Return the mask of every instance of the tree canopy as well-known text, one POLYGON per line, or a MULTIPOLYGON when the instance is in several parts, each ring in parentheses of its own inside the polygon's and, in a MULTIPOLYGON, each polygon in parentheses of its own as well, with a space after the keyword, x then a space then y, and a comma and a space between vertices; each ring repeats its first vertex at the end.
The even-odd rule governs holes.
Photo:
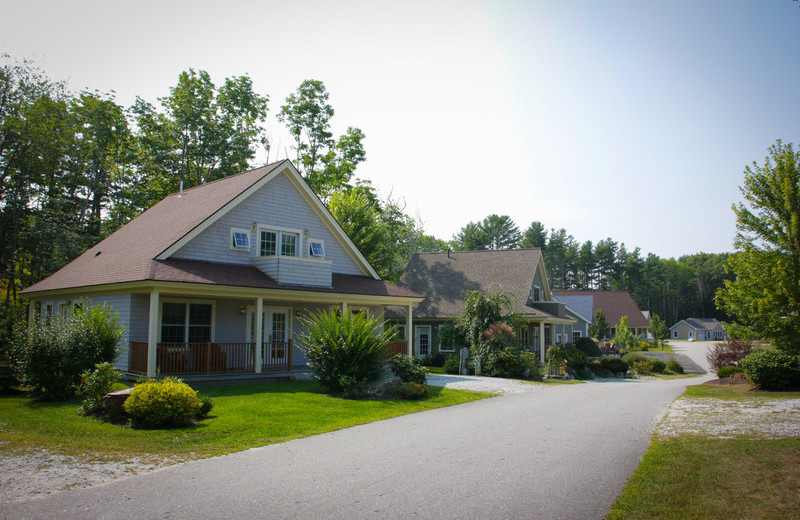
POLYGON ((744 170, 744 182, 740 189, 744 200, 733 205, 736 221, 735 253, 729 257, 726 268, 736 276, 731 280, 727 280, 717 294, 717 302, 744 327, 755 335, 768 338, 777 346, 791 352, 800 352, 800 243, 800 154, 794 150, 792 144, 785 144, 780 141, 771 146, 762 166, 755 162, 744 170))

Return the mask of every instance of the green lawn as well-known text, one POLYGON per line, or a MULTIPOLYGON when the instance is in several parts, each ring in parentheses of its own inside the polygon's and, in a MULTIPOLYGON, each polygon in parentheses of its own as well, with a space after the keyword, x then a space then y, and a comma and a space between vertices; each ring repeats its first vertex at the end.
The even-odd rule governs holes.
POLYGON ((0 396, 0 444, 6 450, 45 448, 56 453, 69 454, 89 454, 96 459, 123 460, 131 457, 168 456, 180 459, 193 459, 223 454, 325 432, 415 412, 462 403, 487 397, 492 394, 461 391, 431 386, 429 397, 420 401, 370 400, 348 400, 325 395, 315 381, 291 382, 225 386, 202 388, 199 393, 213 397, 214 407, 208 418, 189 428, 154 430, 133 429, 78 415, 78 402, 38 403, 24 396, 0 396))
MULTIPOLYGON (((758 440, 744 439, 719 439, 688 435, 682 438, 654 440, 609 513, 607 519, 731 519, 736 518, 759 519, 800 518, 800 438, 758 440)), ((724 399, 800 398, 800 392, 754 392, 749 385, 728 386, 696 385, 688 388, 685 396, 724 399)))

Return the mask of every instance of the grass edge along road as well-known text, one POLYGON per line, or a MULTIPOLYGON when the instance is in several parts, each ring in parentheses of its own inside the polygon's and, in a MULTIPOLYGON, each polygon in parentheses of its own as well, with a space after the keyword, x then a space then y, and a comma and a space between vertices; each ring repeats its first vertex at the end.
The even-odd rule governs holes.
MULTIPOLYGON (((715 438, 710 434, 660 438, 654 435, 654 440, 607 516, 607 520, 634 519, 743 518, 752 519, 800 518, 800 438, 753 439, 740 436, 733 438, 715 438)), ((690 398, 709 398, 744 402, 768 399, 799 399, 800 392, 756 392, 748 385, 725 386, 697 385, 688 388, 684 396, 690 398)))
POLYGON ((7 452, 44 449, 59 454, 90 457, 99 460, 125 460, 131 458, 166 457, 177 462, 225 454, 426 410, 463 403, 492 396, 488 393, 463 391, 431 386, 429 396, 419 401, 361 399, 355 400, 332 397, 324 393, 316 382, 308 381, 230 385, 200 388, 199 393, 214 398, 214 407, 208 417, 192 427, 167 429, 134 429, 78 415, 78 401, 56 402, 36 402, 24 395, 0 397, 0 446, 7 452))

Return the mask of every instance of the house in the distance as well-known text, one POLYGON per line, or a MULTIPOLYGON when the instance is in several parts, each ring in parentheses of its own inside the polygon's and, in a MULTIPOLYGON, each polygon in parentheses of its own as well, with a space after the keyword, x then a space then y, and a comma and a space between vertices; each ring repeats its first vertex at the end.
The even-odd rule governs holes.
POLYGON ((694 341, 709 341, 714 340, 721 341, 726 339, 726 331, 722 323, 715 319, 699 318, 686 318, 673 325, 670 329, 670 338, 694 341))
POLYGON ((624 291, 560 291, 553 291, 554 299, 564 302, 569 309, 573 309, 589 320, 580 320, 573 331, 572 337, 573 341, 579 336, 589 336, 589 327, 593 322, 594 316, 597 310, 602 311, 610 327, 609 337, 613 337, 622 317, 627 316, 629 329, 636 335, 646 339, 649 333, 649 312, 645 312, 640 309, 628 292, 624 291))
POLYGON ((456 345, 443 343, 440 338, 439 329, 444 323, 463 314, 465 297, 468 291, 494 291, 510 293, 514 302, 513 310, 528 321, 528 326, 519 332, 520 347, 537 352, 544 362, 545 350, 541 347, 554 345, 556 327, 564 327, 568 330, 576 320, 567 314, 564 304, 552 298, 540 249, 517 249, 512 250, 494 250, 423 253, 413 255, 398 284, 403 288, 412 292, 425 295, 425 300, 417 304, 414 309, 413 329, 407 329, 401 322, 398 328, 404 337, 413 340, 416 355, 422 357, 435 352, 451 353, 456 351, 456 345))
MULTIPOLYGON (((301 317, 322 309, 382 314, 385 305, 401 306, 410 324, 412 305, 424 299, 420 295, 382 280, 289 161, 282 161, 167 196, 167 197, 51 276, 22 291, 30 301, 30 313, 45 320, 83 302, 89 305, 108 303, 126 329, 117 367, 123 371, 147 376, 174 375, 192 378, 223 374, 258 374, 269 371, 285 371, 306 362, 295 341, 302 328, 301 317)), ((392 348, 410 353, 411 344, 395 344, 392 348)))

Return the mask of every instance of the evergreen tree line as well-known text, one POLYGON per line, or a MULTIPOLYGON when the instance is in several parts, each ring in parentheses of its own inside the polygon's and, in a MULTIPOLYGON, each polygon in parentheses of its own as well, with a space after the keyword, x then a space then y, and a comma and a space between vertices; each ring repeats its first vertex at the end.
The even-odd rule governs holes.
POLYGON ((730 254, 714 254, 702 253, 666 259, 650 253, 645 256, 638 247, 629 252, 624 244, 609 238, 594 243, 590 240, 580 243, 563 228, 549 230, 540 222, 534 221, 523 233, 509 216, 490 215, 481 221, 468 223, 449 242, 428 240, 429 250, 481 250, 541 247, 551 288, 562 290, 623 290, 629 292, 641 309, 657 314, 669 325, 688 317, 714 318, 727 322, 728 316, 714 304, 716 291, 735 276, 725 272, 725 262, 730 254))

